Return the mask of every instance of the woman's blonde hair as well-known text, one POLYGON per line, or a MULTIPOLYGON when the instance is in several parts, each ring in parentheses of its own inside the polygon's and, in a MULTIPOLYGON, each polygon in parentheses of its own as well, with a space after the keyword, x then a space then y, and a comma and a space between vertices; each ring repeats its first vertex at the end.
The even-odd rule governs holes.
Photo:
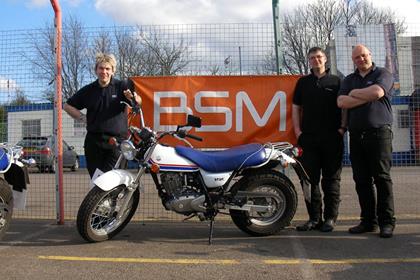
POLYGON ((96 55, 95 72, 99 64, 104 63, 109 63, 112 67, 113 72, 117 71, 116 70, 116 65, 117 63, 114 55, 113 54, 97 53, 96 55))

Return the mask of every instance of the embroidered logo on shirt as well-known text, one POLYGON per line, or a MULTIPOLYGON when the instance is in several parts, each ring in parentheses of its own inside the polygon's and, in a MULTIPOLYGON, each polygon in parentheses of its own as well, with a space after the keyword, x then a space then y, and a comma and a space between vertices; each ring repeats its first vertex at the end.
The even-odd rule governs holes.
POLYGON ((371 81, 367 81, 366 85, 367 83, 367 85, 371 85, 375 82, 371 81))

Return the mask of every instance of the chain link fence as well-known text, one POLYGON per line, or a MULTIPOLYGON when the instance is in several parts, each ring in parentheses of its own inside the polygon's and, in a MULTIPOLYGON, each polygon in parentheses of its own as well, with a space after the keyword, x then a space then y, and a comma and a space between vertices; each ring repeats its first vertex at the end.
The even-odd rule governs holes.
MULTIPOLYGON (((276 74, 276 63, 272 23, 167 25, 84 28, 76 21, 70 21, 63 28, 63 99, 65 100, 81 87, 95 79, 93 69, 95 53, 99 51, 114 53, 118 61, 116 77, 172 75, 270 75, 276 74)), ((53 132, 54 63, 54 29, 47 27, 42 29, 0 31, 0 141, 15 144, 29 137, 45 137, 43 147, 39 152, 39 156, 53 158, 54 149, 51 145, 53 132)), ((334 73, 345 76, 354 70, 351 58, 351 49, 357 43, 366 44, 372 51, 373 59, 377 65, 389 68, 394 73, 396 94, 393 99, 394 119, 394 166, 404 171, 405 177, 394 179, 396 185, 415 179, 420 162, 420 35, 420 26, 408 25, 410 32, 403 36, 397 35, 391 25, 357 26, 338 27, 334 31, 334 38, 327 47, 330 67, 334 73)), ((64 161, 67 154, 77 153, 77 157, 64 162, 64 184, 65 219, 74 219, 78 208, 85 194, 89 189, 89 177, 85 167, 83 142, 86 132, 83 124, 73 120, 64 111, 63 115, 64 161)), ((52 161, 44 160, 39 167, 31 169, 27 208, 15 212, 15 217, 43 218, 52 219, 56 217, 56 185, 52 161)), ((172 219, 179 216, 165 211, 156 193, 152 180, 145 178, 138 219, 172 219)), ((351 176, 343 178, 343 183, 352 185, 351 176)), ((292 67, 288 67, 288 73, 295 73, 292 67)), ((347 154, 343 163, 349 165, 347 154)))

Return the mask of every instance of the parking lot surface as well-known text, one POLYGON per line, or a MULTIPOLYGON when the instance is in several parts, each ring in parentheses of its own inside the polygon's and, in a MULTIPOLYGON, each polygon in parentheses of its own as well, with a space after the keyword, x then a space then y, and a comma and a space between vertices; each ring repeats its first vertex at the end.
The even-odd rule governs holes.
POLYGON ((267 237, 251 237, 238 230, 234 225, 226 221, 216 222, 213 244, 208 246, 208 227, 206 223, 190 222, 179 223, 171 222, 134 222, 112 240, 100 243, 87 243, 78 235, 74 222, 68 222, 63 225, 56 225, 50 221, 28 220, 15 220, 4 240, 0 242, 0 253, 2 257, 2 279, 207 279, 397 279, 420 279, 420 224, 418 220, 399 220, 394 237, 390 239, 380 239, 377 233, 350 235, 346 229, 357 221, 344 221, 339 223, 336 230, 331 233, 312 232, 296 232, 292 226, 275 235, 267 237))
POLYGON ((348 279, 411 279, 420 279, 420 191, 418 179, 419 167, 393 168, 393 174, 397 224, 394 237, 389 239, 379 238, 378 233, 351 235, 347 232, 348 228, 358 223, 359 208, 349 168, 343 169, 339 222, 332 233, 322 233, 318 231, 296 232, 294 227, 308 218, 300 192, 300 203, 292 225, 275 235, 267 237, 252 237, 238 230, 230 221, 229 217, 220 215, 216 219, 213 244, 208 246, 208 224, 195 221, 182 222, 182 216, 172 216, 166 211, 156 212, 162 207, 152 187, 148 185, 142 193, 141 204, 134 220, 114 239, 100 243, 86 243, 77 233, 74 218, 87 187, 81 187, 81 182, 89 183, 84 170, 65 173, 66 220, 64 225, 57 225, 54 218, 40 219, 47 213, 50 217, 55 214, 54 192, 48 191, 53 183, 53 174, 30 173, 32 181, 30 186, 27 211, 16 213, 6 237, 0 242, 1 268, 0 280, 19 279, 186 279, 301 279, 305 280, 348 279), (49 197, 53 200, 49 205, 44 202, 49 197))

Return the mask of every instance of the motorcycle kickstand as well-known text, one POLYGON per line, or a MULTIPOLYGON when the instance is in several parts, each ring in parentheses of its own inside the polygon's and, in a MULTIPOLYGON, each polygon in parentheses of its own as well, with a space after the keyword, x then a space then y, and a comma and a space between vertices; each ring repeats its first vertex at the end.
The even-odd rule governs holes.
POLYGON ((210 221, 209 228, 210 226, 209 233, 208 245, 211 245, 212 243, 213 232, 214 224, 214 217, 213 215, 210 221))

